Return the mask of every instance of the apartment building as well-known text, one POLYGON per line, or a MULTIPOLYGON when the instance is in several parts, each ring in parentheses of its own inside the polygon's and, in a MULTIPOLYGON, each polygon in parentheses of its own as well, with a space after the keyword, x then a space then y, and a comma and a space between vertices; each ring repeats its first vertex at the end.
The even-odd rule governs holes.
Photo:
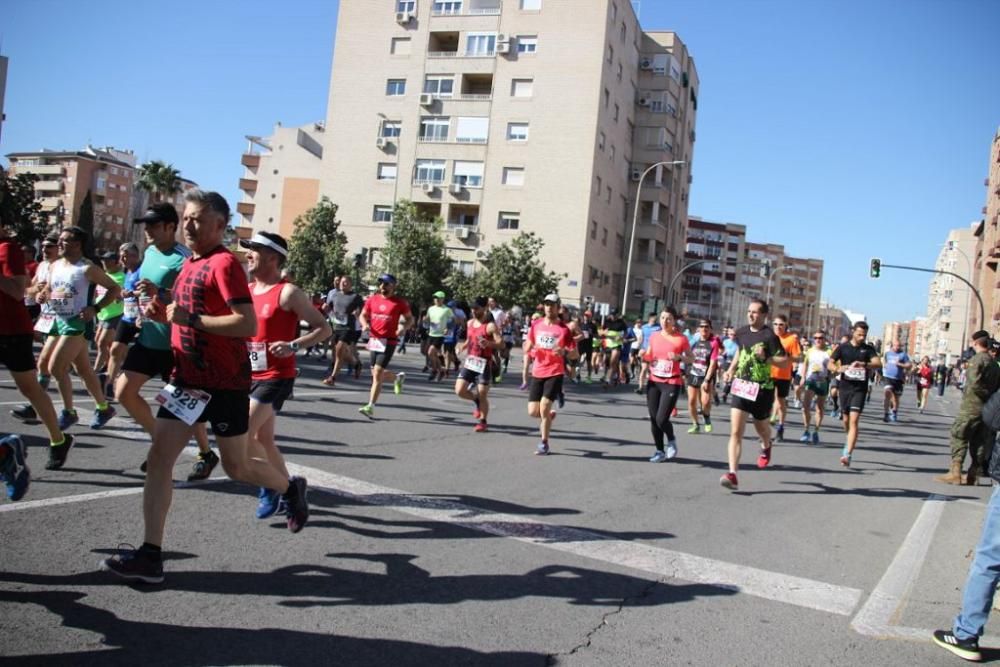
POLYGON ((885 324, 882 334, 883 348, 887 351, 894 340, 899 340, 903 349, 916 363, 922 355, 922 345, 920 339, 925 318, 914 318, 916 319, 900 322, 890 322, 885 324))
POLYGON ((978 273, 976 285, 983 299, 986 312, 987 321, 983 328, 989 330, 994 337, 1000 337, 1000 273, 998 273, 998 262, 1000 262, 1000 128, 992 139, 987 177, 983 180, 986 191, 985 202, 981 210, 983 218, 983 228, 981 232, 981 251, 977 253, 976 262, 978 273))
POLYGON ((293 234, 295 219, 319 202, 321 169, 324 154, 325 124, 321 121, 297 127, 283 127, 279 122, 269 137, 247 136, 248 146, 240 161, 246 171, 238 184, 244 195, 236 205, 239 227, 277 233, 288 239, 293 234))
POLYGON ((684 267, 690 267, 677 278, 680 286, 680 311, 691 319, 708 318, 718 327, 733 324, 742 325, 751 295, 740 293, 741 275, 744 271, 743 260, 746 250, 746 226, 732 223, 712 222, 689 215, 684 257, 684 267))
MULTIPOLYGON (((619 305, 627 297, 633 310, 643 298, 662 297, 683 256, 699 80, 692 59, 678 36, 668 32, 642 32, 629 0, 506 0, 341 0, 325 133, 332 153, 321 161, 320 193, 336 203, 353 252, 367 247, 373 256, 382 245, 395 201, 412 200, 422 213, 445 221, 446 243, 456 268, 472 273, 490 247, 532 231, 545 242, 542 259, 550 270, 567 274, 559 289, 565 301, 578 304, 587 299, 619 305), (648 167, 678 161, 653 168, 643 180, 631 263, 627 267, 637 187, 648 167)), ((259 224, 259 195, 252 213, 254 227, 259 224)))
MULTIPOLYGON (((926 321, 923 328, 922 353, 935 358, 945 357, 948 364, 953 363, 968 346, 968 340, 972 332, 979 328, 979 302, 965 283, 949 275, 935 274, 929 284, 926 321)), ((964 277, 973 276, 972 258, 975 254, 977 221, 968 227, 950 230, 935 263, 935 270, 947 271, 964 277)))
POLYGON ((846 311, 832 304, 821 302, 819 306, 819 318, 816 324, 816 328, 823 330, 826 334, 829 343, 839 342, 842 337, 850 335, 854 320, 852 320, 846 311))
POLYGON ((45 149, 35 152, 19 152, 7 154, 11 174, 32 173, 40 178, 35 184, 35 191, 43 212, 52 224, 77 225, 80 218, 80 209, 89 191, 93 207, 95 244, 100 248, 114 243, 130 231, 131 223, 129 219, 133 196, 136 160, 133 152, 112 147, 98 148, 89 146, 79 151, 57 151, 45 149))
POLYGON ((772 315, 782 314, 788 318, 789 329, 793 331, 807 331, 816 327, 819 322, 820 316, 823 270, 823 259, 803 258, 786 255, 784 247, 780 244, 747 242, 742 264, 747 268, 740 275, 740 290, 765 299, 768 303, 772 315), (762 264, 769 268, 761 272, 755 269, 762 264))

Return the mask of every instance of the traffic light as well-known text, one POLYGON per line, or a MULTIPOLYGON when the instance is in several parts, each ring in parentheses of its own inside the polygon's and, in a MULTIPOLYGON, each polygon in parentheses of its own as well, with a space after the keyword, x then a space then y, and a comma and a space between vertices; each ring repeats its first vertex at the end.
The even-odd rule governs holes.
POLYGON ((870 261, 870 277, 874 279, 880 277, 881 264, 881 260, 878 258, 872 258, 870 261))

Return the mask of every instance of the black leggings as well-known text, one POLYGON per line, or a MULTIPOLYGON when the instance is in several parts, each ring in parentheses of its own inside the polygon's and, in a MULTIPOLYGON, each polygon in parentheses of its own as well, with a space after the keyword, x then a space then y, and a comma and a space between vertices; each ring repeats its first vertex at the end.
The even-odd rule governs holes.
POLYGON ((647 388, 647 407, 655 446, 658 451, 664 451, 664 433, 669 441, 674 441, 674 429, 669 419, 684 385, 677 385, 658 382, 649 382, 647 388))

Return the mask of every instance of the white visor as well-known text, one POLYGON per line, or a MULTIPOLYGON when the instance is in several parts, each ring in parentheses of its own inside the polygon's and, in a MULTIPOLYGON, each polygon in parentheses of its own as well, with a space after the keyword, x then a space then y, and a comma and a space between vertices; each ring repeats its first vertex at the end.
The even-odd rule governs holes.
POLYGON ((250 240, 240 240, 239 245, 244 248, 250 248, 254 246, 262 246, 270 249, 287 258, 288 253, 287 250, 268 238, 258 233, 256 233, 250 240))

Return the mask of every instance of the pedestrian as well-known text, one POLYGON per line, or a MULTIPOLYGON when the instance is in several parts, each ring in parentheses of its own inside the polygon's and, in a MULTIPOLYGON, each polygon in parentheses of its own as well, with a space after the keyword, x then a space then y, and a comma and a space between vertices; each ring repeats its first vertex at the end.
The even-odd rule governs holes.
POLYGON ((684 376, 681 363, 691 365, 694 360, 688 338, 679 331, 676 326, 677 312, 672 306, 667 306, 660 314, 659 329, 651 334, 648 346, 643 354, 649 371, 649 377, 646 392, 648 414, 656 451, 649 461, 655 463, 674 459, 678 452, 673 426, 670 420, 678 399, 684 390, 684 376))
POLYGON ((374 407, 381 393, 382 386, 385 381, 392 381, 394 385, 394 393, 398 395, 402 392, 406 374, 402 372, 397 374, 388 370, 388 366, 401 339, 414 322, 409 305, 405 299, 395 295, 397 284, 396 277, 386 273, 379 276, 379 292, 373 295, 366 301, 358 318, 363 330, 370 332, 368 347, 372 372, 372 380, 368 402, 360 408, 359 412, 370 419, 374 419, 374 407))

